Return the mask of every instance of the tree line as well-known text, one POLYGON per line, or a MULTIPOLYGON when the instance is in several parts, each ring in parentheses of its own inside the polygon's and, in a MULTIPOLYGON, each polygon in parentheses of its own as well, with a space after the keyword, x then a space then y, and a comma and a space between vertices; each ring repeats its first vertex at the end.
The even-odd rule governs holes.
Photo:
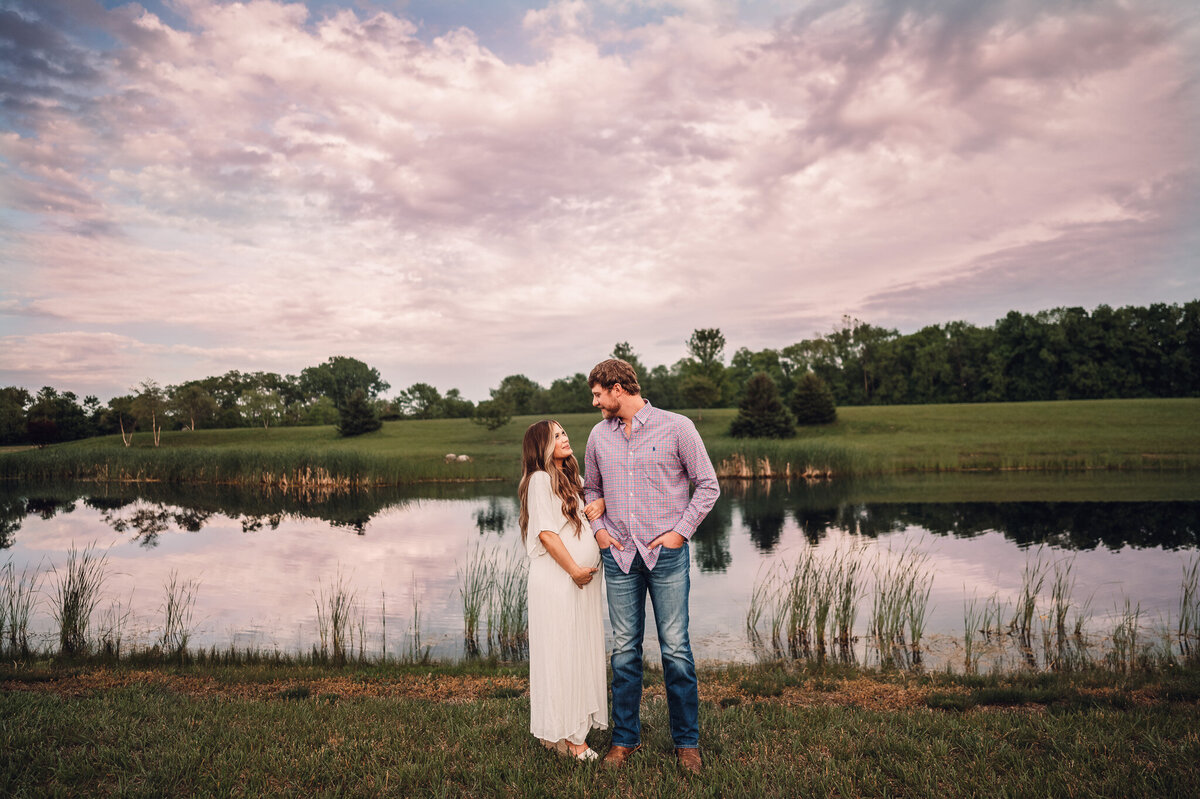
POLYGON ((377 428, 379 418, 400 418, 379 395, 390 387, 376 369, 355 358, 336 356, 317 366, 305 368, 297 375, 232 370, 225 374, 163 387, 151 378, 103 404, 94 396, 85 396, 81 402, 75 393, 45 386, 35 394, 14 386, 0 388, 0 444, 31 443, 41 445, 99 435, 120 434, 128 446, 135 431, 152 432, 156 446, 161 429, 182 429, 361 424, 364 413, 377 428))
MULTIPOLYGON (((639 374, 644 397, 667 409, 733 407, 745 401, 754 376, 767 374, 783 398, 794 398, 798 386, 811 374, 828 387, 837 405, 908 404, 1110 398, 1200 396, 1200 299, 1183 304, 1055 309, 1028 314, 1012 311, 991 326, 977 326, 961 321, 928 326, 908 335, 845 316, 833 331, 777 349, 738 349, 726 360, 726 338, 718 328, 695 329, 685 343, 686 355, 671 365, 646 366, 628 342, 617 342, 611 355, 630 361, 639 374)), ((0 444, 49 443, 99 435, 186 428, 343 424, 356 418, 370 427, 381 419, 473 418, 489 427, 503 424, 511 415, 586 412, 593 410, 585 372, 577 372, 544 386, 522 374, 508 375, 477 405, 453 388, 444 394, 428 383, 415 383, 388 400, 380 396, 391 387, 373 367, 353 358, 335 356, 296 375, 238 371, 164 387, 149 379, 107 403, 46 387, 34 395, 20 387, 0 388, 0 444)))
MULTIPOLYGON (((782 397, 791 398, 811 374, 828 386, 837 405, 962 403, 1080 399, 1200 396, 1200 299, 1180 305, 1159 304, 1113 308, 1103 304, 1091 312, 1075 306, 1028 314, 1012 311, 989 327, 959 321, 927 326, 907 335, 846 316, 832 332, 776 349, 737 349, 725 363, 726 340, 719 329, 697 329, 685 343, 688 355, 673 364, 647 368, 626 341, 616 344, 612 355, 631 362, 641 378, 642 393, 657 406, 671 409, 686 408, 735 407, 744 400, 756 374, 768 375, 782 397)), ((520 414, 591 410, 585 374, 575 373, 544 388, 523 375, 507 376, 490 395, 520 414)))

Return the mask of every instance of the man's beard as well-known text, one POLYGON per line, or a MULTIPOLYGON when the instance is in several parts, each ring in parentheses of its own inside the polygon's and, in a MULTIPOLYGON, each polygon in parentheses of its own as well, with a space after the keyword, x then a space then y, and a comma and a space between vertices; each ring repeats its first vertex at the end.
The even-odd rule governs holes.
POLYGON ((616 411, 611 411, 607 408, 601 407, 600 409, 602 416, 603 420, 610 420, 616 416, 616 411))

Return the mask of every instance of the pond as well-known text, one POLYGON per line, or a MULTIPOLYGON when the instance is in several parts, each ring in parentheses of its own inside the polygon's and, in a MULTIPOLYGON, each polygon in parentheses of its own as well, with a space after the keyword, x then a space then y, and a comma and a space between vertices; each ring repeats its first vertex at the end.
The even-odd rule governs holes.
MULTIPOLYGON (((151 646, 161 633, 166 583, 172 575, 195 584, 190 646, 307 652, 319 641, 317 600, 339 580, 355 594, 355 633, 369 657, 403 657, 414 645, 414 631, 433 657, 454 659, 465 654, 460 573, 480 553, 500 559, 521 550, 514 485, 506 483, 441 484, 314 497, 213 487, 96 484, 0 485, 0 565, 9 562, 16 573, 41 573, 40 590, 30 623, 36 647, 56 648, 51 597, 70 548, 92 545, 105 555, 105 581, 92 628, 122 616, 125 645, 151 646)), ((1022 475, 906 478, 877 482, 731 482, 692 542, 691 634, 700 661, 749 661, 770 654, 770 617, 781 583, 766 592, 757 645, 746 631, 754 588, 786 575, 805 553, 832 564, 856 557, 862 566, 851 657, 871 661, 866 634, 873 615, 873 574, 902 556, 919 560, 929 593, 922 662, 930 667, 961 666, 965 610, 990 607, 1007 622, 1014 616, 1028 570, 1041 564, 1033 628, 1044 629, 1051 612, 1055 568, 1069 577, 1066 605, 1101 650, 1130 603, 1146 642, 1178 619, 1182 576, 1200 547, 1200 490, 1187 475, 1022 475)), ((1030 656, 1010 648, 980 646, 985 661, 1006 667, 1030 656)), ((657 661, 656 642, 647 640, 647 658, 657 661)), ((486 620, 479 641, 486 648, 486 620)))

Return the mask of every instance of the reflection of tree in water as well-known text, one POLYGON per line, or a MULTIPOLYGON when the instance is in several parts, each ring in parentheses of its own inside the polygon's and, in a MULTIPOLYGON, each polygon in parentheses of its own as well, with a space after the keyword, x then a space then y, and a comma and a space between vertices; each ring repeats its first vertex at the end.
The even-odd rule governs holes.
POLYGON ((744 483, 737 487, 730 499, 739 503, 743 521, 755 546, 764 553, 772 552, 780 540, 788 509, 795 501, 790 492, 787 483, 772 481, 760 481, 748 485, 744 483))
POLYGON ((11 494, 0 498, 0 549, 9 549, 15 541, 15 535, 21 528, 23 520, 30 515, 36 515, 45 520, 53 519, 58 513, 72 513, 75 509, 75 500, 40 496, 25 497, 18 494, 11 494))
POLYGON ((357 535, 361 536, 365 535, 366 528, 372 517, 369 513, 358 517, 344 518, 329 521, 332 527, 343 527, 354 531, 357 535))
POLYGON ((172 519, 179 528, 187 532, 199 532, 214 513, 209 511, 192 508, 179 509, 172 513, 172 519))
POLYGON ((700 524, 691 539, 691 546, 697 563, 702 572, 725 572, 731 562, 729 539, 732 522, 731 506, 729 502, 718 501, 705 519, 700 524))
POLYGON ((122 508, 136 501, 133 497, 85 496, 82 503, 87 507, 102 511, 110 511, 122 508))
MULTIPOLYGON (((1120 548, 1125 547, 1200 548, 1200 502, 983 502, 867 503, 855 500, 852 483, 722 482, 722 497, 692 539, 701 571, 725 571, 731 564, 734 506, 758 551, 771 552, 777 547, 789 514, 809 542, 817 543, 831 530, 840 530, 872 539, 913 526, 937 534, 968 538, 995 531, 1022 546, 1046 544, 1066 549, 1120 548)), ((143 546, 155 546, 160 535, 176 525, 180 531, 200 532, 217 514, 240 522, 245 533, 277 528, 287 518, 318 519, 363 536, 375 515, 423 498, 474 500, 473 520, 480 533, 502 534, 515 523, 516 502, 510 490, 490 484, 458 484, 350 492, 316 498, 242 487, 142 485, 50 484, 33 486, 0 483, 0 549, 12 548, 26 516, 33 514, 45 520, 74 511, 79 500, 118 532, 133 533, 143 546)))
POLYGON ((935 534, 972 537, 995 530, 1022 546, 1045 544, 1071 550, 1089 550, 1101 545, 1114 551, 1123 547, 1176 549, 1200 547, 1200 502, 1009 502, 1005 503, 934 503, 881 506, 902 522, 918 525, 935 534))
POLYGON ((75 502, 71 500, 63 500, 45 497, 29 497, 26 501, 26 515, 39 515, 44 520, 52 519, 60 512, 66 514, 75 511, 75 502))
POLYGON ((808 542, 814 545, 818 544, 830 528, 841 528, 839 508, 817 509, 797 509, 793 511, 794 520, 808 542))
POLYGON ((171 528, 169 524, 172 514, 160 504, 152 507, 139 507, 128 515, 119 515, 114 511, 105 512, 101 519, 115 531, 122 534, 132 531, 135 539, 144 547, 149 548, 157 546, 159 534, 171 528))
POLYGON ((277 530, 282 520, 282 514, 260 515, 248 515, 241 517, 241 524, 243 533, 258 532, 268 525, 271 530, 277 530))
POLYGON ((484 535, 490 532, 495 532, 499 537, 503 535, 509 524, 510 512, 502 498, 494 497, 489 498, 486 507, 476 510, 474 514, 475 523, 480 534, 484 535))
POLYGON ((751 540, 760 551, 771 552, 780 540, 786 509, 809 543, 816 544, 831 530, 841 530, 856 536, 875 538, 912 527, 925 529, 935 534, 967 538, 995 531, 1021 546, 1045 544, 1065 549, 1084 550, 1102 546, 1115 550, 1123 547, 1200 548, 1200 501, 1144 502, 956 502, 934 503, 864 503, 850 501, 847 492, 830 485, 792 485, 767 481, 729 482, 722 485, 723 494, 712 514, 737 504, 751 540))
POLYGON ((837 507, 834 513, 829 517, 828 528, 841 529, 851 534, 872 538, 903 530, 907 525, 888 510, 887 506, 870 504, 844 504, 837 507))
POLYGON ((91 496, 84 499, 85 506, 102 511, 100 519, 118 533, 123 534, 131 532, 140 545, 148 548, 156 546, 160 534, 169 530, 173 522, 182 531, 199 532, 212 515, 212 511, 189 508, 179 508, 160 503, 146 503, 138 507, 135 499, 91 496), (123 512, 132 506, 136 506, 128 513, 123 512))
POLYGON ((9 549, 15 541, 15 534, 19 530, 26 515, 24 501, 18 497, 11 497, 0 500, 0 549, 9 549))

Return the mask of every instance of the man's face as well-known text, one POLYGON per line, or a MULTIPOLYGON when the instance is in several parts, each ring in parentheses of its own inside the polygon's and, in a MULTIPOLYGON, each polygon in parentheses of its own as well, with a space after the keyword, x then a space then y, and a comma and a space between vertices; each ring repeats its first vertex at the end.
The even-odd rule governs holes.
POLYGON ((618 397, 615 393, 619 384, 614 385, 612 389, 605 389, 597 383, 591 389, 593 398, 592 403, 593 407, 599 408, 604 419, 610 419, 617 415, 620 407, 620 402, 618 397))

